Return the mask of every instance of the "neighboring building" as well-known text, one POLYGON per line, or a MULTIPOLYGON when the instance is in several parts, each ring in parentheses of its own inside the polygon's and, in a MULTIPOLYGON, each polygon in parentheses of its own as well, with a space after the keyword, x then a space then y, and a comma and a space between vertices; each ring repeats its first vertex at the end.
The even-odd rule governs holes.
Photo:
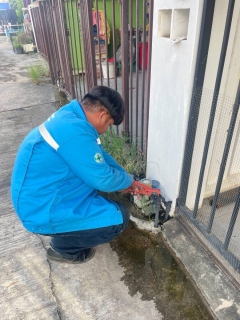
MULTIPOLYGON (((9 23, 13 24, 17 24, 18 21, 16 13, 14 9, 11 9, 10 5, 9 0, 0 0, 0 26, 6 25, 9 23)), ((0 30, 0 32, 3 32, 3 26, 0 30)))
MULTIPOLYGON (((7 24, 7 19, 6 12, 9 8, 10 10, 10 5, 8 0, 0 0, 0 26, 3 25, 7 24)), ((1 29, 0 27, 0 32, 3 33, 2 27, 1 29)))
POLYGON ((10 5, 9 0, 0 0, 0 10, 3 10, 10 9, 10 5))

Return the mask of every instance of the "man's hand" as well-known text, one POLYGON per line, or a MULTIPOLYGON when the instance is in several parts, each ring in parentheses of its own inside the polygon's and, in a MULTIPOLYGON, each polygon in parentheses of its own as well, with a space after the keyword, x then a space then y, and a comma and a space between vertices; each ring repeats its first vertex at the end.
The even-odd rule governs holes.
POLYGON ((135 180, 134 180, 131 186, 126 189, 121 191, 121 192, 126 193, 135 193, 138 188, 139 188, 138 185, 137 185, 135 180))
POLYGON ((134 181, 130 187, 122 191, 122 193, 131 193, 133 195, 135 194, 140 195, 144 195, 151 196, 152 194, 157 195, 161 194, 160 193, 160 189, 152 188, 142 183, 135 181, 134 181))

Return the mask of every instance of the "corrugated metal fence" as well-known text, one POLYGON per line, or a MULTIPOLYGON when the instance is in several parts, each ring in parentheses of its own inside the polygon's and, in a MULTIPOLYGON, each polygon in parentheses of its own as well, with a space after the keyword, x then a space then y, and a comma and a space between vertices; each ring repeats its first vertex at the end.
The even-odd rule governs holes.
POLYGON ((133 140, 138 142, 142 150, 146 153, 147 145, 148 117, 149 108, 152 30, 153 1, 139 0, 95 0, 91 1, 85 0, 40 0, 37 6, 31 5, 30 9, 38 50, 48 60, 50 69, 52 83, 67 93, 69 99, 77 98, 79 102, 89 89, 96 84, 110 86, 122 94, 126 107, 126 112, 123 126, 119 127, 117 131, 124 131, 133 140))

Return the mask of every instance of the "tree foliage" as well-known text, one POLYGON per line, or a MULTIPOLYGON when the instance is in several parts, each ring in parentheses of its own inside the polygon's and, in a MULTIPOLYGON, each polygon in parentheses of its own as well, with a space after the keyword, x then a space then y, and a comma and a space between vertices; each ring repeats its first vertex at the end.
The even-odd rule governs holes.
POLYGON ((21 25, 23 22, 23 14, 22 10, 23 6, 23 0, 9 0, 9 4, 10 2, 11 9, 15 9, 18 19, 18 21, 21 25))

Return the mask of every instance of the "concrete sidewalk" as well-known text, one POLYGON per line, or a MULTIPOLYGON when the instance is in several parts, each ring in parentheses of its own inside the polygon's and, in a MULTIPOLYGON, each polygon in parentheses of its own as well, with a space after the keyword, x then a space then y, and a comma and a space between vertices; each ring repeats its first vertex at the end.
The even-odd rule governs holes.
MULTIPOLYGON (((0 54, 1 58, 0 67, 0 130, 1 134, 0 145, 0 163, 1 167, 0 176, 0 215, 1 219, 0 230, 0 307, 2 320, 21 319, 26 320, 50 320, 54 319, 85 320, 121 320, 125 319, 136 320, 150 320, 171 319, 162 316, 157 309, 154 301, 145 301, 140 293, 131 296, 128 288, 122 280, 125 270, 120 266, 116 252, 112 250, 109 244, 98 246, 94 259, 83 265, 72 265, 50 261, 46 257, 46 249, 50 243, 48 237, 34 235, 24 230, 14 212, 10 201, 9 188, 12 168, 18 147, 25 136, 31 129, 40 124, 55 111, 61 102, 58 90, 49 83, 41 83, 36 87, 27 76, 26 67, 33 63, 39 63, 38 55, 17 55, 12 52, 11 45, 7 43, 5 37, 0 37, 0 54)), ((239 293, 193 238, 186 231, 176 219, 171 219, 165 226, 165 233, 168 245, 172 248, 173 252, 183 263, 212 312, 214 318, 225 320, 231 320, 240 319, 240 302, 239 293)))

